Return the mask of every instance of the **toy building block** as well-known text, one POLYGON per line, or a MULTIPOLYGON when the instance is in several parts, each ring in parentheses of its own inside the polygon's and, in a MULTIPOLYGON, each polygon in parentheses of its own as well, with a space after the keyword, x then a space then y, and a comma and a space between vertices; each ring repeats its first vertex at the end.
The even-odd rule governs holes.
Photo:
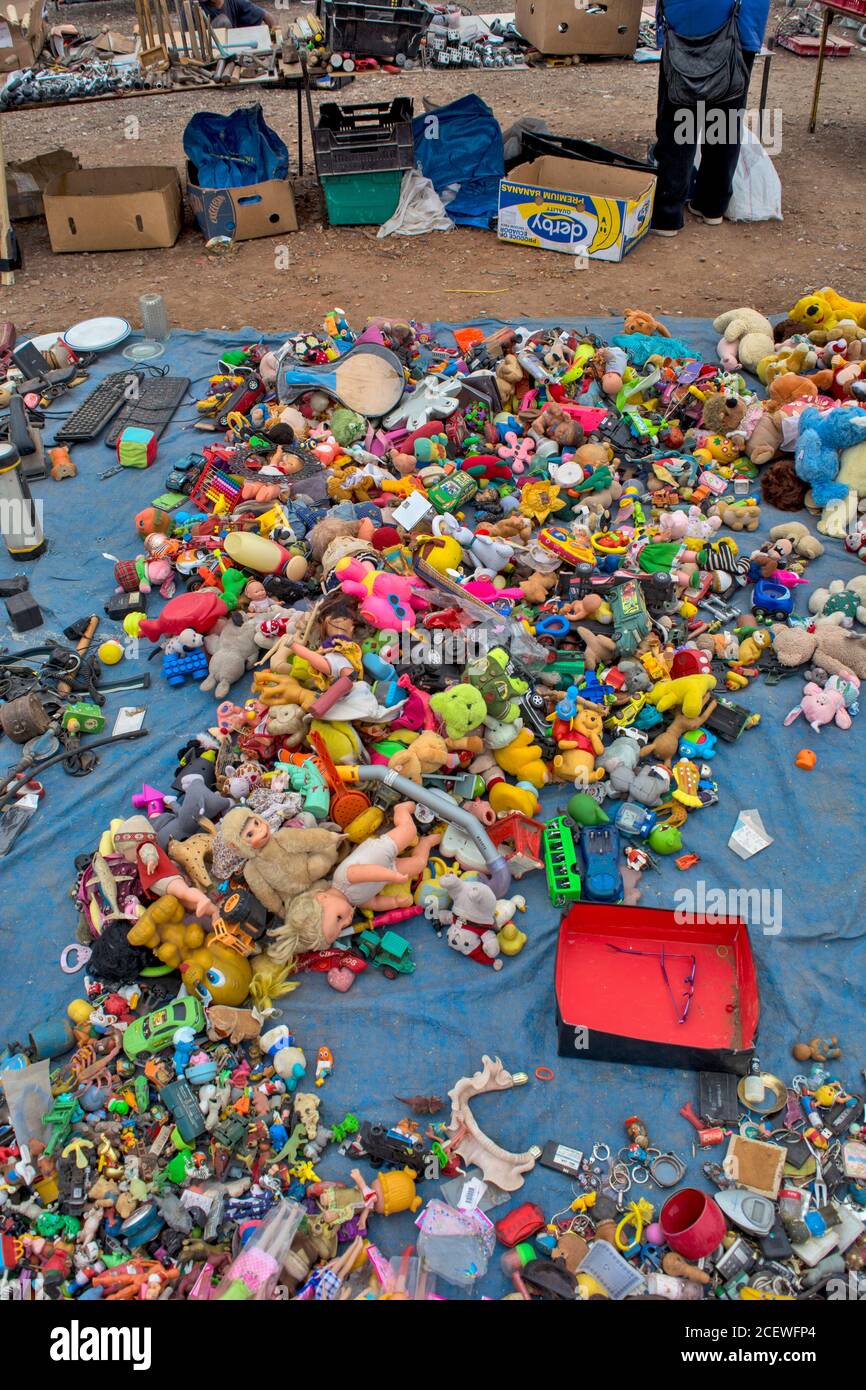
POLYGON ((156 460, 158 447, 157 436, 150 430, 128 425, 119 436, 116 447, 118 462, 124 467, 143 468, 149 467, 156 460))

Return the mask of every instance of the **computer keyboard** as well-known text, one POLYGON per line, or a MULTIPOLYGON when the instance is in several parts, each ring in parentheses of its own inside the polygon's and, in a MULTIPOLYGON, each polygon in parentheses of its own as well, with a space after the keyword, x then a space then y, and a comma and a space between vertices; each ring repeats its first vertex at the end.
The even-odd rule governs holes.
POLYGON ((84 442, 97 438, 105 427, 125 404, 136 397, 140 391, 143 372, 131 369, 107 375, 60 428, 55 437, 55 443, 62 444, 84 442))
POLYGON ((191 383, 190 378, 166 375, 148 378, 142 386, 137 399, 130 399, 114 421, 104 441, 107 447, 114 447, 122 430, 128 426, 150 429, 157 438, 161 435, 180 405, 191 383))

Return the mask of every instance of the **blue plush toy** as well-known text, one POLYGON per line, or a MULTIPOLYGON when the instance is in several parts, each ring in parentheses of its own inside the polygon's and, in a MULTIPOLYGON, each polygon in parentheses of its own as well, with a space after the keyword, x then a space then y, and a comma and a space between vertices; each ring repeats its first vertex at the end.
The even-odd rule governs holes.
POLYGON ((842 451, 854 445, 866 442, 866 411, 858 407, 837 407, 824 412, 811 407, 804 410, 800 416, 798 437, 794 457, 794 464, 797 475, 810 486, 816 505, 823 507, 832 501, 846 498, 849 490, 847 485, 836 481, 840 466, 842 451))

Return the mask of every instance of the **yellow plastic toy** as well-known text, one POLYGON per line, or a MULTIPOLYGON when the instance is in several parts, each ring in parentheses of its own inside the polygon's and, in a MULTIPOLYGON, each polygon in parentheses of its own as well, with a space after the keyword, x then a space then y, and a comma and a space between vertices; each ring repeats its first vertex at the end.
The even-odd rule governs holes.
POLYGON ((699 715, 706 696, 716 685, 716 678, 709 674, 693 674, 673 680, 662 682, 647 694, 647 702, 655 706, 661 714, 673 708, 680 707, 685 718, 695 718, 699 715))
POLYGON ((516 786, 503 781, 495 784, 488 793, 488 800, 491 807, 498 816, 517 811, 530 818, 540 810, 540 802, 532 786, 524 784, 516 786))
POLYGON ((145 910, 126 935, 131 945, 148 947, 164 964, 181 971, 187 990, 208 994, 214 1003, 238 1007, 248 997, 252 976, 251 967, 245 957, 220 945, 212 936, 206 937, 203 928, 195 922, 184 923, 185 908, 173 895, 165 895, 154 902, 145 910))
POLYGON ((512 742, 503 748, 494 750, 494 757, 499 767, 505 772, 521 781, 528 781, 537 789, 543 787, 549 778, 540 748, 534 744, 532 734, 523 727, 512 742))
POLYGON ((810 329, 819 328, 831 329, 844 320, 852 320, 860 326, 866 328, 866 303, 852 301, 840 295, 830 287, 825 287, 813 294, 805 296, 799 300, 791 310, 788 316, 798 324, 810 329))

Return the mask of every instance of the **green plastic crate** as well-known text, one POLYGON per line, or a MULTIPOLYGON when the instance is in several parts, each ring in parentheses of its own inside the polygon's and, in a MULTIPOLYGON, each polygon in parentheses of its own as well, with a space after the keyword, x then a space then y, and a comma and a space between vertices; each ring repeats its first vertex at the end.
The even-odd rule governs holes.
POLYGON ((389 219, 397 208, 404 169, 339 175, 324 175, 321 180, 324 189, 328 218, 331 225, 380 225, 389 219))

